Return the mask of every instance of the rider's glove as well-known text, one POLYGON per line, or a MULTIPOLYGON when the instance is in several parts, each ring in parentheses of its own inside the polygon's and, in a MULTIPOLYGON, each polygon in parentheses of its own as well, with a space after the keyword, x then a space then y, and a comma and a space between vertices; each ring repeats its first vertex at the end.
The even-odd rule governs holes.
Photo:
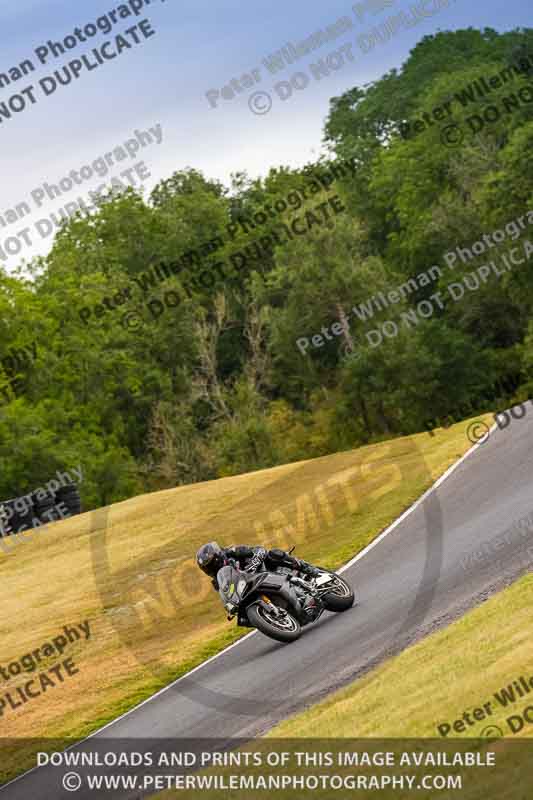
POLYGON ((257 570, 259 566, 263 563, 267 555, 267 551, 263 548, 259 548, 250 561, 245 570, 247 572, 253 572, 257 570))

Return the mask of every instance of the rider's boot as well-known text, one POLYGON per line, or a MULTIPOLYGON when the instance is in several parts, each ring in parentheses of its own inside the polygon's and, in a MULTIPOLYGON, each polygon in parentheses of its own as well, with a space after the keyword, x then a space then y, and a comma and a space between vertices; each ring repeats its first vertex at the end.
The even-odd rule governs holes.
POLYGON ((307 596, 304 602, 302 608, 312 622, 317 617, 321 609, 321 606, 315 597, 311 596, 307 596))
POLYGON ((301 573, 314 577, 318 576, 320 574, 320 570, 315 567, 309 563, 301 559, 298 559, 298 568, 301 573))
POLYGON ((309 621, 313 621, 318 615, 322 607, 321 603, 314 595, 309 593, 309 589, 304 589, 305 584, 303 582, 300 578, 293 578, 291 582, 303 610, 308 618, 309 621))

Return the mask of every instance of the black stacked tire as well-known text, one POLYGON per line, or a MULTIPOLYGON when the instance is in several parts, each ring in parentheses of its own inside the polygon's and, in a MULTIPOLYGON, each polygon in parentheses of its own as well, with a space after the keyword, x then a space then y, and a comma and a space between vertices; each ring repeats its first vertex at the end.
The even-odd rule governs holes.
POLYGON ((25 530, 33 528, 33 518, 34 514, 33 505, 26 500, 24 502, 25 507, 24 510, 19 510, 14 506, 19 498, 16 500, 9 501, 5 504, 6 510, 9 506, 10 512, 8 526, 8 530, 11 535, 18 533, 21 529, 25 530))
POLYGON ((27 500, 25 509, 20 511, 15 508, 15 500, 11 500, 3 504, 4 512, 2 516, 2 535, 13 535, 17 533, 22 529, 32 529, 33 506, 28 507, 27 500))
POLYGON ((56 493, 56 503, 62 503, 68 510, 70 516, 81 513, 81 498, 77 486, 74 484, 67 484, 67 485, 59 488, 56 493))
POLYGON ((43 489, 35 490, 26 496, 0 502, 0 509, 4 509, 0 517, 0 537, 16 534, 22 530, 29 530, 38 525, 60 520, 68 516, 72 516, 82 513, 81 500, 77 484, 70 483, 60 487, 56 492, 43 491, 43 489), (20 507, 24 506, 23 510, 17 510, 16 505, 20 507), (62 508, 57 508, 60 503, 62 508))
MULTIPOLYGON (((44 497, 37 498, 36 495, 33 500, 34 506, 34 517, 37 517, 44 525, 50 522, 61 518, 56 508, 56 501, 54 495, 50 493, 46 492, 44 497)), ((42 491, 38 493, 43 495, 42 491)))
POLYGON ((2 537, 11 535, 13 531, 11 523, 11 515, 8 511, 8 507, 7 504, 0 504, 0 535, 2 537))

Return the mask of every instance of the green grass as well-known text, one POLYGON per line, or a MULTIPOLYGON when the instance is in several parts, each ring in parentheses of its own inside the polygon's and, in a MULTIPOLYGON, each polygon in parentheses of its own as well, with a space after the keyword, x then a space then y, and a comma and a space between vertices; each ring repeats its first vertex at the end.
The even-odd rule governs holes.
POLYGON ((533 677, 533 652, 531 644, 531 608, 533 601, 533 575, 529 574, 468 613, 454 623, 422 640, 353 684, 306 711, 284 722, 269 732, 268 737, 310 737, 318 729, 324 737, 441 737, 438 726, 447 723, 452 728, 447 738, 478 737, 487 725, 497 725, 508 737, 533 736, 533 724, 527 725, 515 736, 506 723, 506 718, 533 702, 533 693, 505 708, 499 705, 492 695, 521 676, 533 677), (454 721, 460 719, 465 711, 483 707, 487 700, 491 702, 490 714, 478 722, 471 716, 472 726, 463 721, 464 729, 453 730, 454 721))

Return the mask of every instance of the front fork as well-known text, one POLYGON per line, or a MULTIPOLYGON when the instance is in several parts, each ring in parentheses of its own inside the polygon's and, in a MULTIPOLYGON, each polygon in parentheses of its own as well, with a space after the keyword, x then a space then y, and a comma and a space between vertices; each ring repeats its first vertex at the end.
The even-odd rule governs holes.
POLYGON ((264 595, 259 595, 260 604, 270 613, 278 617, 283 615, 284 610, 280 608, 271 601, 267 596, 263 594, 264 595))
POLYGON ((277 605, 264 594, 259 595, 259 602, 265 610, 277 617, 282 617, 288 613, 289 613, 301 622, 303 621, 301 618, 301 612, 299 600, 294 591, 290 598, 285 598, 286 602, 289 601, 289 605, 288 610, 282 607, 277 605))
MULTIPOLYGON (((276 606, 266 595, 262 594, 251 605, 258 603, 264 608, 276 616, 280 616, 283 612, 283 610, 276 606)), ((244 627, 252 627, 248 621, 247 615, 244 613, 239 613, 237 619, 238 625, 244 627)), ((228 617, 228 621, 234 618, 232 617, 228 617)))

